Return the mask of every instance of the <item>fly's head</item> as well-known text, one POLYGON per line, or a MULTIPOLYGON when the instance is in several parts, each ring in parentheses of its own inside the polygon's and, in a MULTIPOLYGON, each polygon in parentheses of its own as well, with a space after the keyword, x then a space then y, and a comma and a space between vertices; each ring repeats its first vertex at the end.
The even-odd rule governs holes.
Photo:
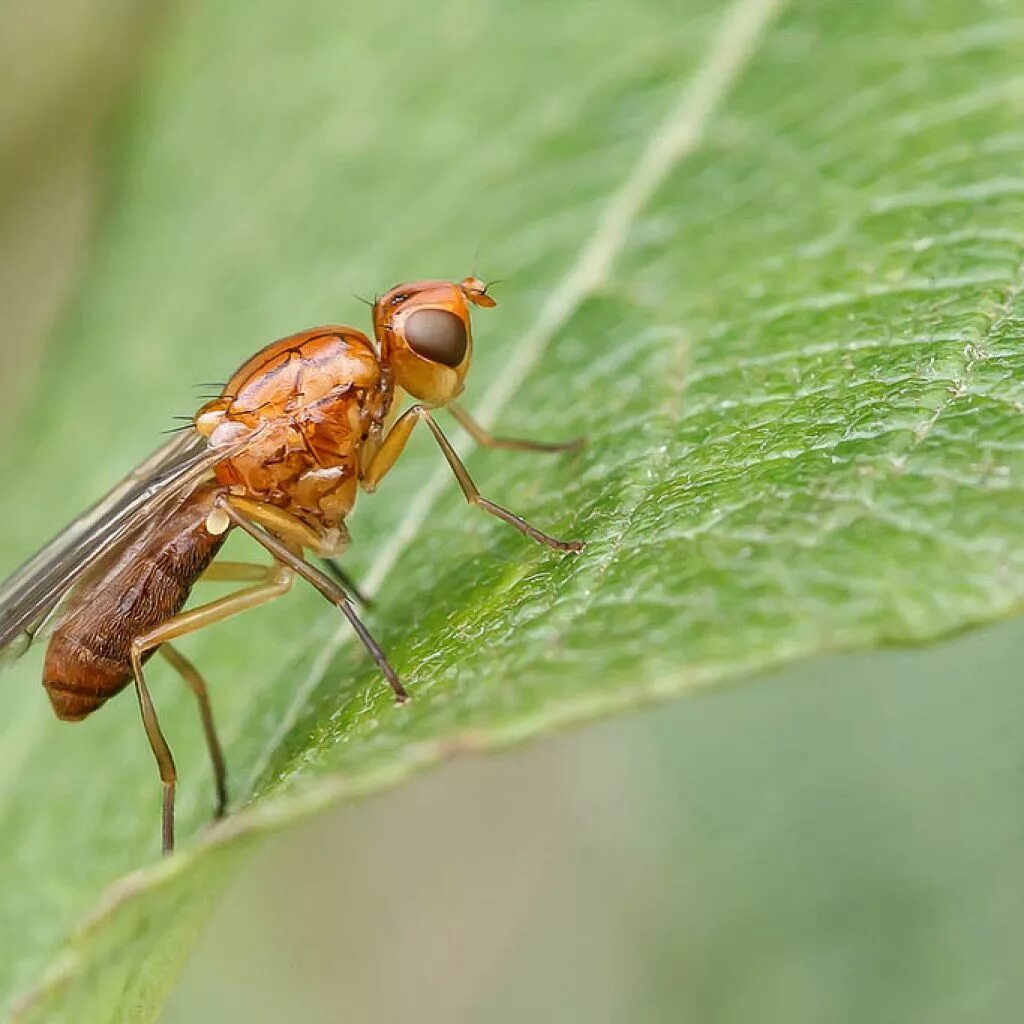
POLYGON ((462 392, 472 355, 470 305, 493 307, 496 303, 487 293, 487 286, 476 277, 469 277, 458 283, 435 280, 411 282, 396 286, 376 301, 373 310, 374 329, 379 344, 382 362, 391 368, 396 384, 416 398, 430 405, 443 405, 455 399, 462 392))

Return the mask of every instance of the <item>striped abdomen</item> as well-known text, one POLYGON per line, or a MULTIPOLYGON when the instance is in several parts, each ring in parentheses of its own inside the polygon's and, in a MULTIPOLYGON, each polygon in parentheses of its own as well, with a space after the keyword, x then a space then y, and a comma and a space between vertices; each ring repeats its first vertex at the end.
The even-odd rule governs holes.
POLYGON ((75 722, 85 717, 123 689, 132 680, 131 642, 177 614, 184 607, 192 588, 218 552, 227 535, 211 536, 204 524, 212 509, 216 491, 206 488, 191 495, 165 521, 119 553, 99 574, 89 579, 75 595, 48 645, 42 680, 58 718, 75 722))

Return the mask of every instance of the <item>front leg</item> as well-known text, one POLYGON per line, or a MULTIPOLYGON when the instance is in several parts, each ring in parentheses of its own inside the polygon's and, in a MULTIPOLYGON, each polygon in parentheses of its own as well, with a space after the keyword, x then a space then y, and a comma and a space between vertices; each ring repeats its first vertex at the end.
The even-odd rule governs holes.
POLYGON ((538 530, 519 516, 483 497, 457 453, 427 409, 420 405, 413 405, 397 420, 364 470, 362 476, 362 486, 371 493, 395 463, 406 445, 416 424, 421 421, 427 425, 441 449, 453 472, 467 501, 502 520, 539 543, 560 551, 581 551, 585 545, 579 541, 561 541, 538 530))
POLYGON ((491 448, 540 452, 545 453, 558 453, 581 450, 586 444, 586 437, 578 437, 566 442, 544 442, 518 438, 493 436, 472 417, 469 413, 456 403, 451 403, 446 407, 456 420, 473 438, 480 445, 491 448))

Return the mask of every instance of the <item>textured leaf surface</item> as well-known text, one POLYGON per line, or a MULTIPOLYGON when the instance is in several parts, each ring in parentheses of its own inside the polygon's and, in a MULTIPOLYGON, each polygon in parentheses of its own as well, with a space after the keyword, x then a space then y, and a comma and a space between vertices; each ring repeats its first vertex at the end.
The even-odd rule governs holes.
POLYGON ((416 698, 399 710, 328 610, 307 593, 197 637, 186 646, 211 680, 238 799, 253 806, 204 836, 210 789, 193 707, 172 677, 154 669, 158 703, 185 779, 179 807, 183 853, 122 880, 66 948, 62 940, 110 881, 154 856, 159 787, 130 697, 74 729, 52 722, 37 684, 38 654, 5 677, 0 743, 1 986, 8 999, 45 981, 22 1011, 23 1020, 151 1020, 231 867, 262 833, 346 795, 371 791, 451 754, 514 742, 569 722, 715 683, 816 651, 924 641, 1014 611, 1024 591, 1021 325, 1023 22, 994 3, 800 4, 643 1, 635 4, 409 5, 402 15, 376 4, 186 5, 171 21, 112 157, 112 194, 81 292, 49 348, 44 384, 0 458, 5 480, 18 484, 1 550, 9 567, 145 453, 172 414, 190 412, 194 381, 222 379, 259 343, 314 322, 367 320, 351 293, 381 290, 400 278, 467 273, 506 277, 499 308, 476 317, 479 356, 468 403, 502 430, 551 438, 589 433, 589 450, 561 461, 514 453, 475 453, 469 461, 483 491, 556 532, 589 540, 584 556, 558 559, 465 507, 426 438, 355 515, 352 570, 380 593, 372 624, 416 698))

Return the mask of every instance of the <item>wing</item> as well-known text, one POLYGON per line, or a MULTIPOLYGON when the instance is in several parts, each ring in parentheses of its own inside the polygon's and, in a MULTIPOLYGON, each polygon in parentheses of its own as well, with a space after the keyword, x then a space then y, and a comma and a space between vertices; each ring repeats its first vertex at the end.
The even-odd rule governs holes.
POLYGON ((229 446, 208 447, 205 437, 190 429, 157 451, 96 504, 56 536, 51 542, 0 585, 0 663, 12 660, 25 651, 59 603, 94 565, 115 547, 163 515, 208 477, 216 464, 244 447, 255 435, 229 446))

